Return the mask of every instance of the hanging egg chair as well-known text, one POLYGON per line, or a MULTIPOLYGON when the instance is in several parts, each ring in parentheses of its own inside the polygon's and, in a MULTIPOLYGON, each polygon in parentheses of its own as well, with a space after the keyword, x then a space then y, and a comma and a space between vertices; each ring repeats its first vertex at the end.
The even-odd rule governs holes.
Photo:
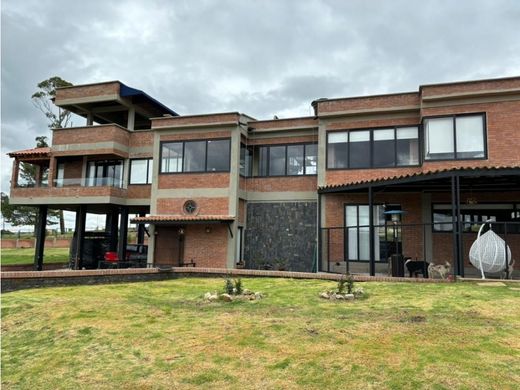
POLYGON ((490 273, 495 273, 503 271, 506 267, 506 261, 509 262, 511 258, 511 251, 508 245, 506 254, 506 242, 492 230, 490 220, 489 220, 482 224, 478 232, 477 238, 470 248, 469 257, 471 264, 481 271, 482 279, 485 279, 485 272, 490 273), (486 224, 489 224, 490 229, 482 235, 481 233, 486 224))

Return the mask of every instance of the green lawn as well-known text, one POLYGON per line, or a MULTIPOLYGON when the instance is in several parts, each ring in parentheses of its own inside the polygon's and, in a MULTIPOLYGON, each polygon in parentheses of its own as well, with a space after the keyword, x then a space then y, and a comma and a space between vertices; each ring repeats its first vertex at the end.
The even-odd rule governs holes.
POLYGON ((370 389, 519 389, 520 378, 520 292, 514 284, 503 287, 484 287, 468 283, 447 284, 377 283, 362 284, 369 298, 352 302, 328 302, 317 297, 320 291, 336 287, 334 282, 281 279, 244 279, 244 287, 267 294, 265 299, 251 302, 209 303, 202 300, 204 292, 222 289, 223 279, 184 278, 170 281, 98 286, 65 287, 28 290, 2 294, 2 383, 4 389, 134 389, 204 388, 209 389, 370 389))
MULTIPOLYGON (((34 248, 24 248, 20 249, 1 249, 1 265, 34 264, 34 248)), ((44 263, 54 263, 67 262, 69 257, 69 248, 45 248, 44 255, 44 263)))

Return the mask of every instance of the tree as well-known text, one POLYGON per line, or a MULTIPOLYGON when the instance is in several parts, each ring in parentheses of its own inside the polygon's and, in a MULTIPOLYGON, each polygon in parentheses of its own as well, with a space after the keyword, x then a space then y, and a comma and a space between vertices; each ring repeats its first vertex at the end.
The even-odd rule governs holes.
MULTIPOLYGON (((44 114, 48 121, 48 127, 51 129, 68 127, 72 125, 71 118, 71 112, 67 110, 64 110, 54 105, 52 100, 56 97, 56 88, 72 86, 73 84, 57 76, 55 76, 36 84, 39 90, 32 95, 31 98, 34 105, 44 114)), ((47 137, 44 136, 36 137, 37 147, 47 147, 47 137)), ((65 232, 65 225, 64 221, 63 210, 59 210, 60 231, 63 235, 65 232)))
POLYGON ((71 86, 74 84, 64 80, 57 76, 54 76, 37 84, 39 90, 32 95, 32 101, 36 108, 37 108, 44 114, 48 121, 48 126, 50 129, 57 128, 63 128, 71 126, 71 112, 60 108, 54 105, 52 101, 56 95, 56 89, 60 87, 66 87, 71 86))
MULTIPOLYGON (((25 206, 19 206, 11 205, 9 201, 9 196, 3 192, 1 194, 1 213, 4 219, 4 221, 9 223, 14 226, 35 225, 36 221, 37 211, 35 207, 25 206)), ((58 216, 56 212, 48 214, 47 224, 56 224, 58 216)))

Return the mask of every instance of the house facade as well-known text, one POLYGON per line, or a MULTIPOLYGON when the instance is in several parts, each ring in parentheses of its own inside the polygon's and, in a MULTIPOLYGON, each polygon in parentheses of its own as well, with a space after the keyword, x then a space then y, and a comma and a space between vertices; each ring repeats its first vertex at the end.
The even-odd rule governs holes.
MULTIPOLYGON (((51 147, 9 153, 14 158, 11 203, 38 206, 42 222, 48 207, 76 211, 76 266, 81 267, 86 243, 85 218, 87 213, 106 214, 107 247, 125 258, 128 219, 138 226, 138 244, 148 235, 148 265, 161 265, 233 268, 238 266, 303 271, 387 273, 389 260, 396 254, 439 264, 448 262, 457 275, 470 271, 468 252, 482 222, 491 220, 491 228, 509 244, 513 258, 520 255, 520 77, 420 86, 417 92, 335 99, 319 99, 313 102, 315 116, 289 119, 258 120, 237 112, 182 116, 141 91, 128 87, 118 81, 57 89, 55 104, 86 118, 86 126, 53 130, 51 147), (38 172, 33 181, 23 184, 18 174, 20 162, 35 164, 38 172)), ((34 261, 41 266, 45 252, 40 240, 34 261)), ((41 223, 40 236, 46 231, 41 223)))

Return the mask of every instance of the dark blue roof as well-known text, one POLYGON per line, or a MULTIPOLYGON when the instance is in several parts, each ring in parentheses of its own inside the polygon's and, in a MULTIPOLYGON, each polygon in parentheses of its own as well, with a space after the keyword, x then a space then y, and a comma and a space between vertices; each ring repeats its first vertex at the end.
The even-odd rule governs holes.
POLYGON ((122 83, 120 83, 121 87, 120 88, 120 97, 133 97, 140 96, 144 98, 157 107, 161 111, 163 111, 163 114, 169 114, 173 116, 179 116, 179 114, 169 108, 144 92, 140 90, 129 87, 122 83))

